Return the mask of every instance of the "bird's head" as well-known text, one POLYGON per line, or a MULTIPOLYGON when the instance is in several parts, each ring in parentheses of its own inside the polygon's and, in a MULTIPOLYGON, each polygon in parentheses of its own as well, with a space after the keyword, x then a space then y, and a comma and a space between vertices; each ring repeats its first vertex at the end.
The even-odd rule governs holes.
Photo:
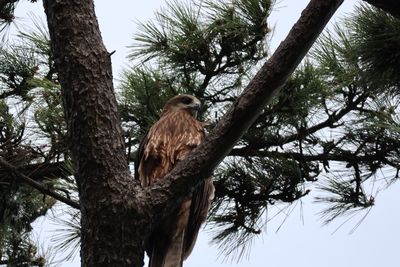
POLYGON ((163 109, 163 113, 169 112, 171 111, 184 110, 190 113, 193 117, 197 118, 197 114, 201 107, 201 103, 200 100, 195 97, 191 95, 183 94, 175 96, 174 97, 167 101, 163 109))

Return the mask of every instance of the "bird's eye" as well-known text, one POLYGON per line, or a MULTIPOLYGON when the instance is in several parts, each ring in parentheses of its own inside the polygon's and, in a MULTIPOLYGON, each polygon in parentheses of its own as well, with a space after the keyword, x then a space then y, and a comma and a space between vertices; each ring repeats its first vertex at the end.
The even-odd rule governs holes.
POLYGON ((182 99, 182 103, 186 105, 190 104, 192 101, 192 99, 188 97, 185 97, 182 99))

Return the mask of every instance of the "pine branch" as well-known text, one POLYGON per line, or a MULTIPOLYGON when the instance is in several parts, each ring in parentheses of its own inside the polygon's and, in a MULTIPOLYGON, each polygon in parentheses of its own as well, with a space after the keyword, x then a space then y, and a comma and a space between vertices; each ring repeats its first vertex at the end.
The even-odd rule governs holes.
POLYGON ((31 186, 39 191, 44 194, 52 197, 76 209, 80 209, 80 205, 79 203, 61 195, 53 191, 48 187, 42 183, 36 181, 17 170, 17 168, 5 160, 1 157, 0 158, 0 166, 1 166, 11 172, 17 179, 26 184, 30 186, 31 186))
POLYGON ((374 6, 383 10, 388 13, 397 18, 400 18, 400 2, 397 0, 362 0, 374 6))
POLYGON ((299 129, 297 133, 295 133, 275 139, 271 140, 261 140, 252 143, 247 146, 242 148, 232 149, 229 155, 238 155, 236 156, 245 155, 249 155, 246 153, 250 153, 260 149, 265 149, 274 146, 282 146, 286 144, 290 143, 294 141, 303 139, 308 136, 321 130, 328 127, 334 127, 335 124, 347 115, 353 110, 357 109, 357 105, 363 102, 368 96, 364 94, 356 99, 348 99, 350 100, 347 105, 343 109, 335 111, 330 114, 327 119, 313 126, 306 128, 299 129))
POLYGON ((11 22, 14 18, 13 9, 12 7, 17 0, 0 0, 0 23, 5 22, 11 22))
POLYGON ((7 260, 0 260, 0 266, 2 265, 9 266, 13 265, 16 266, 13 264, 18 264, 18 266, 36 266, 40 267, 44 266, 45 260, 42 258, 38 258, 37 260, 29 261, 18 261, 18 262, 7 260))
MULTIPOLYGON (((65 177, 68 175, 72 175, 66 166, 66 164, 63 160, 59 162, 41 163, 33 163, 18 167, 18 171, 27 176, 35 180, 51 179, 52 178, 65 177)), ((1 169, 0 172, 1 174, 1 169)))
POLYGON ((292 159, 302 161, 319 161, 324 162, 328 161, 347 162, 368 162, 381 161, 385 160, 385 163, 390 164, 385 159, 386 154, 396 149, 395 147, 390 147, 385 150, 380 150, 374 153, 362 155, 358 155, 349 151, 336 148, 334 153, 307 154, 305 154, 294 152, 263 151, 255 150, 247 150, 243 152, 239 149, 232 150, 230 154, 231 156, 252 157, 250 156, 266 157, 277 158, 275 157, 292 159))

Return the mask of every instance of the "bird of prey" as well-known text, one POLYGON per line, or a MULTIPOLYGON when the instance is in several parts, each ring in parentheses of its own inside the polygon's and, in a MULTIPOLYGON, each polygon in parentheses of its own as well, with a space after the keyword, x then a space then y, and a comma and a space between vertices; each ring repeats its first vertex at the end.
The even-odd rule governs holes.
MULTIPOLYGON (((182 94, 174 97, 167 101, 164 107, 160 118, 149 130, 139 147, 135 169, 136 176, 144 187, 150 186, 156 181, 163 178, 174 166, 178 162, 186 158, 190 151, 202 142, 205 135, 204 124, 196 119, 201 103, 195 96, 182 94)), ((150 257, 149 267, 181 267, 183 262, 189 255, 193 248, 201 225, 206 219, 210 203, 213 197, 214 189, 211 178, 208 178, 180 203, 179 207, 160 224, 151 235, 145 249, 150 257)))

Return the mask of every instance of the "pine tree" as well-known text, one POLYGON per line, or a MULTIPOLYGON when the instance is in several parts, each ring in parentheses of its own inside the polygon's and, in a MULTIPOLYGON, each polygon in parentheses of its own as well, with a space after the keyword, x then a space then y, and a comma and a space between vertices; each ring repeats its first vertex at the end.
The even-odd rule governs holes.
MULTIPOLYGON (((147 231, 152 224, 139 224, 131 214, 133 208, 144 222, 155 210, 164 212, 173 206, 170 195, 156 195, 152 190, 143 194, 154 202, 135 202, 135 194, 139 190, 131 180, 126 163, 126 153, 129 162, 133 162, 138 144, 148 128, 157 118, 166 99, 179 93, 193 94, 205 101, 200 117, 208 122, 210 130, 223 124, 229 109, 242 94, 246 86, 269 57, 266 36, 269 31, 267 20, 273 6, 272 1, 222 1, 194 1, 190 4, 171 2, 166 10, 158 12, 155 21, 141 23, 142 32, 136 36, 130 57, 141 62, 125 72, 118 97, 119 118, 112 112, 104 118, 113 126, 101 146, 89 138, 91 133, 102 134, 104 130, 101 119, 90 125, 75 114, 96 102, 80 102, 69 88, 75 88, 74 79, 90 80, 88 75, 97 71, 88 60, 83 70, 71 69, 68 64, 59 65, 64 52, 76 56, 74 49, 87 50, 77 35, 71 37, 76 46, 61 47, 62 38, 56 34, 58 25, 49 18, 52 47, 47 32, 41 27, 36 31, 21 34, 21 42, 8 46, 3 43, 1 48, 0 85, 1 152, 0 187, 2 201, 0 205, 1 234, 0 247, 2 262, 24 266, 43 266, 43 259, 29 237, 30 223, 51 208, 56 201, 48 195, 78 208, 76 196, 79 187, 81 207, 84 211, 82 223, 84 265, 122 262, 127 259, 137 264, 142 261, 143 247, 138 243, 121 244, 121 251, 125 258, 114 259, 113 250, 107 247, 113 239, 133 224, 141 226, 126 233, 133 239, 147 231), (111 232, 98 251, 91 251, 89 241, 95 237, 89 228, 111 232), (89 156, 101 154, 112 155, 107 165, 89 156), (102 186, 102 179, 108 179, 114 190, 110 195, 102 186), (123 192, 134 200, 126 202, 115 192, 123 192), (89 178, 98 180, 98 184, 92 185, 89 178), (64 106, 67 119, 61 114, 64 106), (122 123, 122 129, 117 125, 120 119, 122 123), (106 166, 118 167, 116 171, 106 166), (40 191, 32 191, 32 185, 40 191)), ((385 182, 392 183, 397 180, 399 167, 398 70, 400 60, 399 41, 399 20, 383 11, 362 5, 355 13, 342 21, 330 32, 323 34, 306 59, 287 80, 280 93, 264 106, 250 128, 239 140, 213 174, 217 191, 209 222, 215 229, 215 239, 225 254, 242 253, 248 240, 261 233, 262 227, 266 222, 262 215, 273 205, 286 205, 302 198, 316 186, 325 191, 316 201, 327 203, 322 213, 326 223, 356 210, 370 208, 374 203, 374 197, 365 193, 364 186, 382 170, 387 173, 385 182)), ((100 67, 105 66, 104 76, 88 88, 104 95, 103 99, 113 99, 108 70, 110 55, 99 45, 97 49, 100 67)), ((0 1, 0 22, 8 24, 11 20, 15 1, 0 1)), ((71 9, 57 2, 44 1, 49 16, 57 4, 65 11, 66 18, 71 9)), ((188 185, 171 178, 177 185, 176 194, 181 194, 188 185)), ((115 111, 114 102, 104 104, 107 110, 115 111)), ((90 10, 90 4, 81 6, 75 3, 72 7, 90 10)), ((93 14, 89 12, 85 21, 93 21, 93 14)), ((179 169, 169 177, 179 177, 179 169)), ((94 35, 92 41, 97 44, 99 36, 94 35)))

